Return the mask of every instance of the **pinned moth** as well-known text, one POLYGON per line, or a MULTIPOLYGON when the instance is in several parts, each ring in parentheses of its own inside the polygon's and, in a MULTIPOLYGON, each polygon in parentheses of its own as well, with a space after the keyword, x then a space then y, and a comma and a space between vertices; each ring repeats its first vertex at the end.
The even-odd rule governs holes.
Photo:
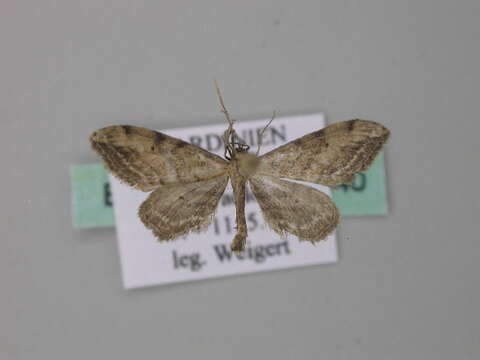
POLYGON ((249 147, 240 140, 234 129, 234 122, 226 108, 217 84, 215 83, 221 109, 228 123, 228 127, 223 136, 225 152, 223 158, 182 140, 151 130, 134 126, 109 126, 94 132, 90 138, 91 146, 103 160, 107 169, 122 181, 137 189, 151 193, 141 205, 138 213, 141 220, 160 241, 168 241, 193 231, 200 231, 210 224, 229 180, 232 185, 236 210, 236 234, 230 247, 234 252, 245 251, 247 235, 245 212, 245 188, 248 184, 260 207, 266 224, 280 235, 292 234, 300 239, 314 243, 324 239, 335 229, 339 221, 339 212, 330 198, 322 192, 311 187, 283 179, 299 180, 331 187, 351 183, 356 173, 367 169, 389 137, 389 130, 379 123, 358 119, 336 123, 301 137, 260 156, 259 152, 263 133, 274 118, 275 114, 259 136, 257 154, 248 153, 249 147))

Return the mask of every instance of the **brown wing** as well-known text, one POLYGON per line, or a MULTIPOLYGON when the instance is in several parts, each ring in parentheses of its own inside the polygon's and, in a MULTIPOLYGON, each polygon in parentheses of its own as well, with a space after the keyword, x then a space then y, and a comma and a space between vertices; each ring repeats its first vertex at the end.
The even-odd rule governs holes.
POLYGON ((282 235, 289 233, 295 235, 301 240, 307 240, 313 242, 319 241, 327 237, 336 227, 339 221, 339 214, 337 208, 328 196, 322 192, 304 185, 283 180, 274 177, 257 175, 250 178, 249 181, 251 189, 259 204, 266 222, 273 230, 282 235))
POLYGON ((102 158, 108 170, 121 180, 134 187, 144 191, 149 191, 163 184, 176 183, 189 183, 209 179, 224 174, 228 163, 218 156, 181 140, 162 133, 139 127, 131 126, 109 126, 93 133, 90 138, 92 147, 102 158))
POLYGON ((192 231, 198 231, 208 226, 212 219, 220 199, 228 182, 228 176, 224 175, 208 180, 185 184, 168 184, 159 188, 151 193, 147 199, 142 204, 139 209, 139 216, 146 227, 152 230, 159 240, 171 240, 177 237, 192 231))
POLYGON ((389 137, 389 130, 379 123, 363 120, 351 120, 333 124, 321 130, 306 135, 269 152, 260 157, 260 164, 256 174, 268 175, 310 182, 333 187, 351 182, 356 173, 367 169, 389 137))

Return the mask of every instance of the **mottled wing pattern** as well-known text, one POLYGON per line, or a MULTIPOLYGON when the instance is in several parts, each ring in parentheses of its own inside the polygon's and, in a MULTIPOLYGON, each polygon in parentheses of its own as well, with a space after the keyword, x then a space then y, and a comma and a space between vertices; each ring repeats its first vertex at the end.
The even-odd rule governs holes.
POLYGON ((191 231, 199 231, 208 226, 213 218, 216 208, 228 182, 228 176, 224 175, 212 179, 186 184, 168 184, 163 186, 152 192, 139 208, 139 217, 147 228, 151 229, 161 242, 174 239, 191 231))
POLYGON ((283 180, 269 176, 257 176, 250 177, 249 182, 251 189, 259 204, 266 222, 273 230, 282 235, 289 233, 295 235, 301 240, 316 242, 321 240, 328 236, 336 227, 339 221, 339 213, 335 205, 327 195, 320 191, 304 185, 283 180))
POLYGON ((366 170, 389 137, 389 130, 379 123, 363 120, 350 120, 344 122, 336 123, 292 141, 260 157, 260 164, 256 174, 276 176, 282 178, 287 178, 315 183, 333 187, 353 181, 354 175, 358 172, 366 170))
POLYGON ((179 139, 154 131, 144 128, 132 126, 109 126, 93 133, 90 138, 92 147, 102 158, 109 171, 127 184, 144 191, 149 191, 161 185, 173 183, 188 183, 205 180, 224 174, 228 163, 218 156, 179 139))

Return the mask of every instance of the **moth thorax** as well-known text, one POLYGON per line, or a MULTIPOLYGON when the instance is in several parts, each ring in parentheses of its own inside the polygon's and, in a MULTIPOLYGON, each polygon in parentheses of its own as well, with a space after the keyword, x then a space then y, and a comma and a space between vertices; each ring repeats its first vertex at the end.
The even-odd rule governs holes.
POLYGON ((241 175, 245 177, 248 177, 254 174, 260 162, 260 160, 258 156, 245 152, 239 152, 241 153, 237 153, 237 163, 238 169, 241 175))

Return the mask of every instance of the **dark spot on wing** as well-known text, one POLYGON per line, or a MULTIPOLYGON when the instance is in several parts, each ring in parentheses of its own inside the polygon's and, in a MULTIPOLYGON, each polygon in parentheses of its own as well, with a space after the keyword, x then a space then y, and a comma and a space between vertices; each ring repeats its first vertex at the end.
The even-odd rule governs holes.
POLYGON ((176 144, 177 147, 180 148, 184 147, 188 145, 188 143, 183 141, 178 141, 176 144))
POLYGON ((154 141, 157 145, 158 144, 166 140, 167 138, 167 136, 161 133, 157 132, 156 131, 154 141))
POLYGON ((299 138, 293 141, 293 142, 295 145, 300 146, 302 145, 304 140, 302 139, 304 138, 299 138))
POLYGON ((325 133, 324 129, 320 129, 322 130, 319 130, 313 133, 313 136, 316 137, 322 137, 326 134, 325 133))
POLYGON ((125 148, 121 146, 119 146, 114 148, 116 153, 118 153, 123 159, 127 159, 134 154, 134 152, 131 148, 130 150, 125 148))
POLYGON ((348 123, 347 126, 348 131, 352 131, 354 129, 355 123, 359 120, 355 119, 354 120, 350 120, 346 123, 348 123))

